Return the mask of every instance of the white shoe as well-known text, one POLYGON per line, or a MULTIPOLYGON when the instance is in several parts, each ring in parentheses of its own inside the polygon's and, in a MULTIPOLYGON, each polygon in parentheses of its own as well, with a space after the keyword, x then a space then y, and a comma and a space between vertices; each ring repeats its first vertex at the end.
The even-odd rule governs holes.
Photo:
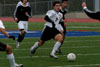
POLYGON ((18 40, 16 43, 16 48, 20 48, 18 47, 20 46, 18 40))
POLYGON ((23 64, 16 64, 16 67, 23 67, 23 64))
POLYGON ((57 58, 59 57, 54 54, 50 54, 50 58, 51 57, 55 59, 59 59, 57 58))

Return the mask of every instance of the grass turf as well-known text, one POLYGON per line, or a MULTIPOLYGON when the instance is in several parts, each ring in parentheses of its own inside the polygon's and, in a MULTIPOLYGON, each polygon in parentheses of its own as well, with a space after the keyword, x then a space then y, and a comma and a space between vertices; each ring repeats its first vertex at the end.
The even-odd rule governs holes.
MULTIPOLYGON (((40 39, 38 38, 25 38, 23 42, 20 44, 20 48, 16 49, 15 47, 16 41, 13 41, 9 39, 0 39, 0 41, 8 44, 12 46, 15 57, 17 63, 21 63, 24 64, 24 67, 100 67, 100 59, 99 61, 100 55, 100 36, 87 36, 83 37, 66 37, 65 41, 61 49, 63 53, 62 55, 56 55, 59 56, 59 59, 54 59, 49 57, 49 55, 56 41, 52 40, 51 40, 47 42, 37 50, 37 51, 33 57, 30 57, 29 54, 29 50, 32 45, 37 41, 40 39), (76 62, 68 62, 66 58, 66 55, 71 52, 74 52, 77 56, 76 60, 74 61, 76 62)), ((68 26, 67 30, 80 30, 83 29, 81 30, 95 31, 100 29, 95 27, 99 27, 100 25, 99 23, 67 23, 67 28, 68 26), (79 27, 84 27, 82 28, 78 28, 79 27), (77 27, 77 28, 73 28, 76 27, 77 27), (83 28, 86 27, 88 28, 83 28), (90 28, 93 27, 95 28, 90 28)), ((6 53, 4 52, 0 52, 0 67, 10 67, 9 64, 9 63, 6 57, 6 53)), ((43 28, 43 24, 45 23, 29 23, 29 30, 42 30, 43 28)), ((6 30, 10 30, 15 29, 17 30, 17 24, 15 23, 11 23, 5 22, 6 30)))

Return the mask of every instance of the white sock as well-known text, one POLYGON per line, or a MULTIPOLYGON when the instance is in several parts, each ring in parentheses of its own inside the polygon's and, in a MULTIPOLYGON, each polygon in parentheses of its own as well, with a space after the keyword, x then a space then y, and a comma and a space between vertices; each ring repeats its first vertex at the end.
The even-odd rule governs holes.
POLYGON ((36 42, 31 48, 31 50, 37 49, 39 46, 38 47, 38 42, 36 42))
POLYGON ((55 53, 58 49, 60 47, 61 43, 57 41, 53 48, 53 49, 51 53, 51 54, 55 54, 55 53))
POLYGON ((8 54, 7 57, 10 63, 11 67, 16 67, 15 62, 14 56, 13 53, 12 54, 8 54))

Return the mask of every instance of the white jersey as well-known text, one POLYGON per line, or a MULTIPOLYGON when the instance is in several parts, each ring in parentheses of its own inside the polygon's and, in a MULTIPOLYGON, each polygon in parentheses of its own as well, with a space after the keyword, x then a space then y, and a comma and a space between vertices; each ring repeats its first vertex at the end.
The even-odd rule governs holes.
MULTIPOLYGON (((54 23, 55 25, 60 24, 58 23, 62 20, 63 16, 60 12, 56 12, 55 10, 49 10, 46 14, 54 23)), ((52 29, 52 23, 51 23, 47 21, 45 24, 47 26, 51 27, 52 29)))
POLYGON ((6 29, 5 28, 2 21, 0 19, 0 28, 6 29))

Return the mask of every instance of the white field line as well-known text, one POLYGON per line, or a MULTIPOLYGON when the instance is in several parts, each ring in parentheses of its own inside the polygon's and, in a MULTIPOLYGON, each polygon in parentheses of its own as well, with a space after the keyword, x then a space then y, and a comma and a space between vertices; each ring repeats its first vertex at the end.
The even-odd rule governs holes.
POLYGON ((100 66, 100 64, 89 64, 85 65, 86 64, 82 65, 71 65, 59 66, 47 66, 50 67, 91 67, 100 66))
MULTIPOLYGON (((100 41, 100 40, 77 40, 75 41, 63 41, 67 43, 68 42, 72 42, 70 43, 75 42, 91 42, 100 41)), ((29 43, 34 44, 35 43, 34 40, 33 42, 29 42, 25 43, 27 42, 23 43, 21 44, 31 44, 29 43)), ((54 42, 48 42, 50 41, 46 42, 47 43, 56 43, 54 42)), ((7 43, 10 44, 17 44, 15 43, 7 43)))
MULTIPOLYGON (((75 48, 100 48, 100 46, 78 46, 74 47, 61 47, 62 49, 75 48)), ((15 51, 20 51, 21 50, 22 51, 29 50, 31 49, 12 49, 15 51)), ((48 47, 45 48, 41 47, 43 48, 39 48, 39 50, 49 50, 53 48, 46 48, 48 47)), ((31 48, 31 47, 30 46, 30 48, 31 48)))
POLYGON ((74 26, 70 26, 72 27, 65 27, 68 28, 100 28, 100 27, 91 27, 83 26, 85 27, 79 26, 81 27, 74 26))
MULTIPOLYGON (((36 58, 49 58, 49 55, 43 55, 45 56, 41 55, 43 56, 31 56, 33 57, 29 56, 24 56, 14 57, 17 59, 23 59, 36 58)), ((77 54, 77 56, 100 56, 100 53, 94 53, 92 54, 77 54)), ((62 56, 66 57, 66 55, 60 55, 58 56, 62 56)), ((1 59, 8 59, 6 58, 0 58, 1 59)))

